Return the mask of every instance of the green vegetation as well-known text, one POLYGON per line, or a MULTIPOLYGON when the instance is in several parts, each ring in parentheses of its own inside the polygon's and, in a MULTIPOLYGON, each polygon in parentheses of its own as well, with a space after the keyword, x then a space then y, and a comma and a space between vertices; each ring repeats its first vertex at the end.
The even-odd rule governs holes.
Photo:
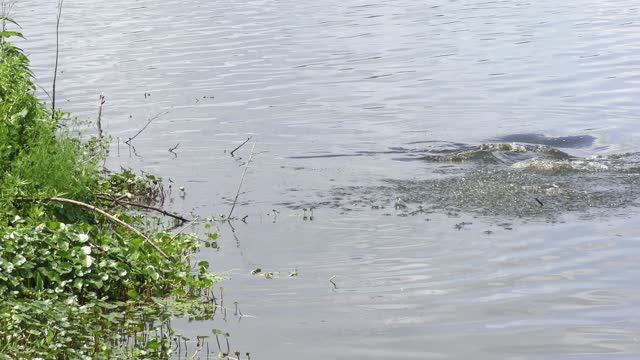
POLYGON ((6 24, 17 24, 7 17, 0 17, 2 24, 0 35, 0 359, 21 358, 166 358, 170 356, 173 343, 179 345, 170 325, 171 317, 185 313, 196 319, 211 318, 218 307, 211 290, 220 277, 208 272, 208 262, 197 262, 194 256, 202 243, 215 243, 216 234, 208 234, 206 242, 191 234, 171 233, 165 229, 174 223, 148 213, 134 212, 132 205, 160 205, 167 194, 160 179, 150 175, 139 176, 128 170, 106 175, 99 165, 105 156, 103 138, 93 138, 85 142, 70 136, 65 113, 52 114, 34 95, 35 89, 27 58, 21 50, 7 40, 22 34, 6 30, 6 24))

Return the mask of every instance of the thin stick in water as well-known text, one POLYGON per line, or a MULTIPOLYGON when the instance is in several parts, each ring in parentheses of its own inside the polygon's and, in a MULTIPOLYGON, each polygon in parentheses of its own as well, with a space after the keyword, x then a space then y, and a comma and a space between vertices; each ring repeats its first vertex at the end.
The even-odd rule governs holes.
POLYGON ((130 142, 142 133, 153 121, 163 115, 167 114, 168 112, 167 110, 166 112, 160 113, 150 118, 143 128, 140 129, 135 135, 131 137, 127 140, 124 142, 128 145, 130 145, 130 142))
POLYGON ((178 142, 176 145, 168 149, 170 150, 167 150, 175 155, 178 155, 175 152, 175 150, 179 147, 180 143, 178 142))
POLYGON ((250 136, 241 144, 230 152, 230 154, 233 158, 234 156, 234 152, 236 151, 246 144, 247 142, 251 140, 252 136, 250 136))
POLYGON ((240 182, 230 211, 227 217, 227 219, 231 219, 231 217, 236 206, 241 189, 245 176, 252 159, 256 143, 254 142, 248 159, 246 165, 242 174, 240 182))
POLYGON ((336 277, 336 275, 331 276, 328 281, 334 286, 334 289, 337 289, 337 284, 333 281, 336 277))
POLYGON ((103 138, 103 132, 101 123, 101 119, 103 108, 104 103, 105 105, 105 99, 104 95, 101 94, 99 97, 99 107, 96 121, 96 125, 98 132, 98 134, 99 138, 103 138))
POLYGON ((52 113, 51 115, 53 120, 55 118, 56 98, 56 86, 58 69, 59 61, 59 31, 62 9, 64 0, 59 0, 58 3, 56 23, 56 39, 55 60, 54 73, 52 85, 52 113))

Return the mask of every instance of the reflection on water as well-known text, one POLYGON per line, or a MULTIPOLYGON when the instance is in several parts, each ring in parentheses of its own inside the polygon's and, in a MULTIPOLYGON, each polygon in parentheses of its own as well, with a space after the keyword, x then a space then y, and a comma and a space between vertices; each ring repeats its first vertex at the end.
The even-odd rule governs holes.
MULTIPOLYGON (((249 151, 245 146, 231 158, 228 153, 249 136, 257 140, 255 157, 244 183, 237 215, 249 215, 246 223, 221 228, 220 252, 202 252, 221 270, 229 270, 235 279, 224 284, 226 297, 239 301, 248 317, 239 322, 178 324, 194 336, 223 327, 252 358, 425 359, 565 359, 636 358, 640 351, 638 238, 638 152, 640 7, 632 0, 504 1, 292 1, 65 1, 61 37, 61 68, 57 88, 65 110, 94 120, 100 92, 107 96, 102 119, 104 129, 123 140, 132 136, 153 116, 168 110, 135 139, 137 157, 113 148, 110 166, 129 165, 162 175, 187 188, 184 198, 174 201, 175 210, 203 215, 227 213, 249 151), (285 274, 297 267, 301 276, 268 280, 249 275, 256 267, 285 274), (303 221, 303 211, 295 205, 315 206, 314 221, 303 221)), ((30 55, 40 84, 50 89, 54 56, 55 2, 20 0, 13 11, 29 41, 21 44, 30 55)))

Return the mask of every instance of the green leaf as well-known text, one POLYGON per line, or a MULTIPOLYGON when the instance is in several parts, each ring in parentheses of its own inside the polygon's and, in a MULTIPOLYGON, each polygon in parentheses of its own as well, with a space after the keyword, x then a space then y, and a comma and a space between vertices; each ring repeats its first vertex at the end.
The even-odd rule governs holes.
POLYGON ((148 265, 145 269, 145 270, 150 277, 154 280, 158 280, 159 279, 159 275, 155 269, 152 265, 148 265))
POLYGON ((21 28, 21 27, 16 21, 9 17, 8 16, 0 15, 0 21, 4 22, 8 22, 13 24, 21 28))
POLYGON ((36 272, 36 290, 40 292, 43 291, 44 287, 44 282, 42 278, 40 271, 36 272))
POLYGON ((158 351, 156 350, 160 349, 161 345, 160 341, 156 339, 152 339, 154 340, 150 340, 147 344, 147 347, 151 349, 151 350, 158 351))
POLYGON ((18 37, 24 39, 24 37, 22 33, 13 31, 0 31, 0 38, 3 37, 7 38, 12 37, 18 37))
POLYGON ((82 265, 87 268, 91 267, 91 266, 93 263, 94 259, 92 256, 86 255, 82 260, 82 265))
POLYGON ((212 333, 215 335, 219 335, 221 336, 228 337, 231 335, 227 332, 223 332, 222 330, 218 329, 212 329, 212 333))
POLYGON ((207 261, 200 261, 198 264, 198 266, 201 272, 204 272, 208 270, 209 266, 209 262, 207 261))
POLYGON ((140 298, 140 294, 136 291, 133 289, 131 289, 127 291, 127 295, 131 298, 135 300, 139 300, 140 298))

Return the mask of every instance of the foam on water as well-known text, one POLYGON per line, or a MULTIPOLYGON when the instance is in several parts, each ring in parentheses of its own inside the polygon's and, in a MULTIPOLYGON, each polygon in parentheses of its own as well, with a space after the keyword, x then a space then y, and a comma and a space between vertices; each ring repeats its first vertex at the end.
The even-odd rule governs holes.
POLYGON ((609 166, 595 161, 577 160, 554 160, 533 158, 526 160, 514 164, 511 166, 515 169, 527 170, 552 171, 558 172, 563 171, 573 171, 594 172, 605 171, 609 170, 609 166))

